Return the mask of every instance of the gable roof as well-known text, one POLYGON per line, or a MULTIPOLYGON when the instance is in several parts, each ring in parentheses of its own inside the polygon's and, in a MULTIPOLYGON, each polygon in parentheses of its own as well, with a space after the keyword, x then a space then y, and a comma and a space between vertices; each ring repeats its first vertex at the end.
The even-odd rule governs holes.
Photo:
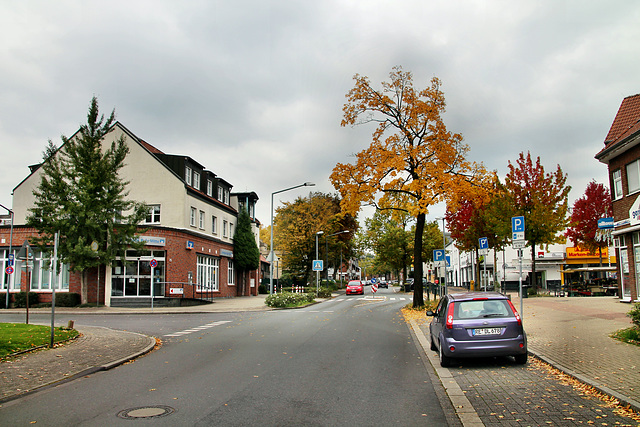
POLYGON ((610 129, 604 141, 605 147, 595 156, 598 160, 606 162, 610 158, 612 154, 616 152, 620 153, 625 151, 623 145, 627 142, 634 136, 640 133, 640 94, 635 95, 624 98, 615 117, 610 129))

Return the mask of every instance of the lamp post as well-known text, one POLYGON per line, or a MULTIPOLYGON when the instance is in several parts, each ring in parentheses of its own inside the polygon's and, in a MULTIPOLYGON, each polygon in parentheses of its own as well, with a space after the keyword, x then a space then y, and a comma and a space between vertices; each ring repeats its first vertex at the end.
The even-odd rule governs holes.
MULTIPOLYGON (((318 257, 318 235, 322 234, 325 232, 323 231, 319 231, 315 234, 316 254, 315 258, 317 261, 318 257)), ((317 291, 316 296, 319 292, 319 271, 316 270, 316 281, 317 291)))
POLYGON ((444 286, 443 291, 444 291, 443 295, 447 295, 447 268, 446 264, 447 264, 446 255, 446 251, 445 230, 445 218, 443 217, 438 217, 440 218, 436 218, 436 220, 442 220, 443 226, 442 232, 443 238, 444 261, 444 286))
POLYGON ((274 195, 280 193, 304 186, 315 186, 315 184, 310 182, 305 182, 305 183, 274 192, 271 195, 271 219, 270 254, 269 258, 270 264, 270 294, 273 294, 273 266, 275 257, 274 248, 273 250, 274 240, 273 205, 274 195))
POLYGON ((325 256, 326 272, 325 277, 327 281, 329 280, 328 273, 328 237, 330 237, 341 234, 347 233, 350 231, 348 230, 343 230, 329 235, 325 235, 325 256))
MULTIPOLYGON (((12 250, 13 225, 14 223, 14 212, 10 209, 0 204, 0 207, 4 208, 10 214, 11 222, 10 234, 9 251, 7 258, 8 258, 7 262, 8 267, 10 262, 9 257, 13 257, 12 250)), ((9 286, 11 281, 9 276, 7 280, 6 299, 5 309, 9 309, 9 286)), ((11 258, 14 259, 16 258, 11 258)), ((28 294, 27 297, 28 299, 28 294)))

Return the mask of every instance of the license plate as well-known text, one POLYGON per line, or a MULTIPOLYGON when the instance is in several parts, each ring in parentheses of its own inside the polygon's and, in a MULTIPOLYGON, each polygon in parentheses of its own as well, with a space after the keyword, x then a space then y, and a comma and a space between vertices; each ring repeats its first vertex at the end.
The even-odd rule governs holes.
POLYGON ((474 336, 483 335, 497 335, 501 333, 501 328, 481 328, 479 329, 475 329, 473 330, 473 334, 474 336))

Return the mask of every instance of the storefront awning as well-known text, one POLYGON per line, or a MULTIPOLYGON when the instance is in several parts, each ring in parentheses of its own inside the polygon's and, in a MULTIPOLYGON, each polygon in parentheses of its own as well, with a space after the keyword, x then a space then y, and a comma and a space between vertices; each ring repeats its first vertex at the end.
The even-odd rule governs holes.
POLYGON ((601 267, 582 267, 563 270, 560 270, 562 273, 567 274, 578 272, 610 272, 615 271, 618 269, 614 266, 609 266, 611 267, 605 266, 601 267))

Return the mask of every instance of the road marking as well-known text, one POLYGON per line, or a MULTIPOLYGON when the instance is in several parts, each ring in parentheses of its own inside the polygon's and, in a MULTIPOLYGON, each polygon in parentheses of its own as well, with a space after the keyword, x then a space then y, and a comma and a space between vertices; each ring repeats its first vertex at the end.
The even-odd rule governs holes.
POLYGON ((166 337, 178 337, 190 334, 191 333, 197 332, 208 329, 213 327, 222 325, 231 322, 229 319, 224 321, 218 321, 214 322, 204 325, 188 329, 170 334, 163 335, 166 337))

